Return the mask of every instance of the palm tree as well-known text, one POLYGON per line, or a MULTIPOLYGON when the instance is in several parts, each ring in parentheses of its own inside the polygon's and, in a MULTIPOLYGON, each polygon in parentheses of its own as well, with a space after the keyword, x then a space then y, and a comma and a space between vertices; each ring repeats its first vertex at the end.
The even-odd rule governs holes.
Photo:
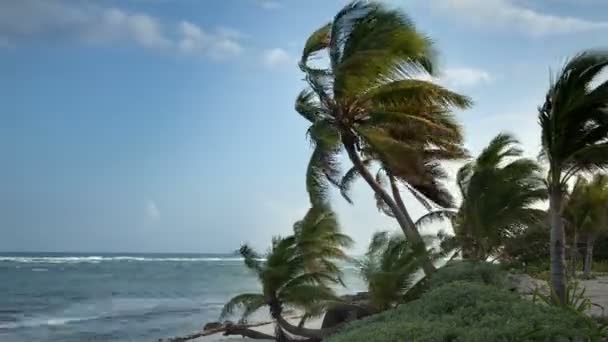
POLYGON ((321 270, 337 275, 341 282, 341 270, 333 263, 337 260, 350 261, 350 257, 343 251, 353 245, 353 241, 348 235, 341 233, 340 228, 335 214, 332 210, 325 206, 319 206, 310 208, 303 219, 295 223, 293 227, 296 247, 299 253, 303 255, 307 271, 314 272, 321 270))
POLYGON ((581 231, 588 230, 588 225, 591 224, 590 219, 590 205, 589 198, 587 195, 589 182, 582 176, 578 176, 571 192, 567 194, 564 199, 563 216, 566 229, 570 232, 572 241, 570 251, 571 277, 576 277, 576 267, 578 260, 578 238, 581 231))
POLYGON ((596 174, 588 185, 587 190, 587 201, 589 205, 588 219, 582 227, 582 231, 586 236, 586 249, 584 266, 584 276, 589 277, 592 268, 593 260, 593 253, 594 245, 598 235, 604 233, 608 227, 608 175, 604 174, 596 174))
POLYGON ((367 284, 370 297, 370 308, 374 313, 386 310, 400 302, 407 291, 411 287, 417 272, 422 269, 422 252, 414 248, 402 235, 390 235, 387 231, 374 233, 367 252, 364 257, 359 263, 361 275, 367 284))
POLYGON ((492 255, 500 255, 502 248, 507 240, 519 235, 528 227, 538 225, 546 216, 545 212, 532 207, 536 202, 546 199, 546 188, 540 173, 540 166, 533 160, 521 157, 523 152, 518 146, 518 141, 509 134, 501 133, 495 137, 476 159, 467 163, 458 170, 457 183, 462 197, 462 201, 457 211, 435 211, 420 220, 421 225, 442 215, 451 217, 455 236, 451 247, 459 246, 463 257, 469 259, 485 260, 492 255))
POLYGON ((342 283, 341 273, 334 262, 338 259, 345 259, 346 255, 341 248, 352 245, 352 240, 347 236, 340 233, 338 224, 334 214, 327 208, 311 208, 303 219, 294 225, 294 234, 284 238, 273 238, 272 246, 266 257, 266 261, 262 261, 262 257, 246 244, 239 249, 246 267, 255 273, 262 288, 262 293, 248 293, 237 295, 225 304, 221 314, 222 318, 233 313, 236 308, 242 308, 242 320, 263 307, 268 305, 271 316, 278 321, 277 339, 283 338, 283 329, 292 334, 317 339, 335 330, 331 329, 315 330, 293 325, 284 319, 282 315, 285 306, 294 307, 308 314, 317 314, 330 304, 340 300, 334 292, 331 286, 342 283))
POLYGON ((568 61, 563 69, 551 84, 544 103, 539 109, 539 121, 541 128, 542 155, 548 163, 549 169, 547 179, 549 195, 549 209, 551 232, 551 283, 559 301, 564 304, 566 296, 565 261, 564 244, 565 239, 561 212, 564 190, 570 178, 580 172, 604 169, 608 164, 608 82, 604 81, 596 85, 597 77, 608 64, 608 51, 584 51, 568 61))
MULTIPOLYGON (((307 187, 313 206, 327 200, 328 182, 340 186, 338 155, 344 148, 358 175, 364 179, 396 219, 409 241, 415 244, 424 244, 412 219, 398 195, 397 180, 411 182, 413 188, 419 186, 413 179, 432 176, 419 171, 434 165, 432 161, 463 155, 461 130, 450 111, 453 107, 466 108, 470 103, 469 99, 418 77, 434 74, 432 42, 417 30, 411 20, 403 14, 373 2, 353 1, 337 13, 332 22, 321 27, 309 37, 303 50, 300 67, 310 88, 300 92, 294 108, 312 124, 307 133, 314 146, 307 173, 307 187), (377 160, 389 173, 393 195, 377 182, 369 168, 377 160), (323 63, 317 58, 322 50, 328 53, 327 63, 323 63)), ((430 273, 435 269, 427 257, 425 272, 430 273)), ((428 187, 431 182, 420 182, 428 187)), ((425 194, 421 186, 418 192, 425 194)))

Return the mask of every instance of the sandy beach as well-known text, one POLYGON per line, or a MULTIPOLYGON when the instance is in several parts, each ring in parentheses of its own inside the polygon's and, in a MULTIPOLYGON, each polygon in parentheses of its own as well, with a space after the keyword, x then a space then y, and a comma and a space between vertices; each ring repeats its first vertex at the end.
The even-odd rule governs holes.
MULTIPOLYGON (((230 342, 243 341, 244 338, 239 336, 223 336, 221 332, 217 334, 203 337, 201 337, 191 340, 195 342, 230 342)), ((266 334, 273 335, 275 327, 274 323, 271 323, 252 328, 250 329, 261 332, 266 334)), ((323 320, 323 316, 318 318, 311 319, 304 324, 308 328, 320 328, 323 320)), ((298 324, 300 318, 296 317, 286 319, 293 324, 298 324)), ((256 341, 266 341, 266 340, 258 340, 256 341)), ((267 340, 268 342, 273 340, 267 340)))

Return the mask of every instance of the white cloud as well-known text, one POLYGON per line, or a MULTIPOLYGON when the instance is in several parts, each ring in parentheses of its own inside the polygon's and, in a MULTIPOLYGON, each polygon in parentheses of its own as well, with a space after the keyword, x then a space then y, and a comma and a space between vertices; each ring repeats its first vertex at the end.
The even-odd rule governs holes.
POLYGON ((202 49, 206 40, 208 39, 206 36, 198 26, 187 21, 182 21, 179 25, 179 29, 181 33, 182 37, 178 44, 178 49, 183 53, 190 53, 202 49))
POLYGON ((275 67, 285 65, 290 63, 294 61, 294 60, 287 51, 281 48, 272 48, 274 49, 265 50, 262 57, 264 65, 268 67, 275 67))
POLYGON ((460 88, 458 89, 475 87, 481 84, 492 82, 492 76, 485 70, 473 67, 448 67, 440 73, 440 75, 436 77, 432 77, 427 74, 422 74, 414 78, 416 78, 440 84, 447 87, 460 88))
POLYGON ((219 28, 213 32, 206 32, 193 22, 183 21, 177 23, 163 22, 158 18, 142 13, 130 12, 117 8, 103 7, 86 2, 69 2, 61 0, 21 0, 0 2, 0 46, 17 46, 25 40, 48 39, 65 39, 98 44, 106 44, 120 42, 128 42, 144 48, 179 52, 183 54, 191 54, 203 55, 216 59, 221 59, 238 55, 242 50, 239 40, 241 36, 238 32, 227 28, 219 28))
POLYGON ((147 200, 145 206, 145 212, 146 218, 150 221, 157 221, 159 220, 161 215, 157 205, 153 200, 147 200))
POLYGON ((256 2, 258 6, 264 9, 269 10, 273 10, 278 9, 282 7, 282 5, 279 1, 269 0, 257 0, 256 2))
POLYGON ((450 86, 457 87, 472 87, 480 84, 492 82, 492 79, 489 73, 481 69, 465 67, 456 67, 454 68, 447 68, 441 77, 441 80, 450 86))
POLYGON ((184 54, 205 54, 214 59, 219 60, 238 55, 243 49, 237 39, 241 36, 237 31, 225 28, 219 28, 213 33, 208 33, 202 30, 199 26, 187 21, 182 21, 179 25, 179 29, 181 37, 178 43, 178 50, 184 54))
POLYGON ((445 11, 452 15, 457 14, 463 16, 467 21, 478 25, 491 26, 512 30, 517 30, 521 32, 535 36, 554 34, 589 31, 593 30, 608 29, 608 22, 604 21, 591 21, 584 19, 568 16, 562 16, 542 13, 529 8, 518 6, 507 0, 431 0, 434 7, 445 11))

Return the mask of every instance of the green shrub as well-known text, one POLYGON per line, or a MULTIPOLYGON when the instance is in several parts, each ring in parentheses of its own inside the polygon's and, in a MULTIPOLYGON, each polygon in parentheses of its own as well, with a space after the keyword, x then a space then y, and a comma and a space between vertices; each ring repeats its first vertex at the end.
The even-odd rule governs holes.
POLYGON ((535 304, 507 291, 491 286, 473 283, 453 282, 430 290, 419 299, 389 311, 349 324, 339 334, 329 337, 326 342, 349 342, 444 341, 600 341, 598 326, 590 320, 559 308, 535 304))
POLYGON ((430 287, 434 288, 456 281, 463 282, 482 283, 480 284, 494 285, 500 287, 503 285, 506 274, 499 265, 486 262, 472 261, 454 261, 437 270, 430 278, 430 287))

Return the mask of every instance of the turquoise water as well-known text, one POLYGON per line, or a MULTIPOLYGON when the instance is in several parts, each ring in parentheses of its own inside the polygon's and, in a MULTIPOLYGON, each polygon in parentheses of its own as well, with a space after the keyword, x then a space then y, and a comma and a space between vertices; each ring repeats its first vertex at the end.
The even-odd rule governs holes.
MULTIPOLYGON (((254 276, 246 270, 238 257, 229 255, 203 254, 47 254, 0 253, 0 342, 21 341, 155 341, 161 338, 187 334, 199 330, 204 322, 216 320, 225 301, 235 294, 258 291, 258 285, 254 276)), ((346 267, 346 279, 349 289, 339 289, 343 293, 361 290, 362 283, 357 279, 354 269, 346 267)))

